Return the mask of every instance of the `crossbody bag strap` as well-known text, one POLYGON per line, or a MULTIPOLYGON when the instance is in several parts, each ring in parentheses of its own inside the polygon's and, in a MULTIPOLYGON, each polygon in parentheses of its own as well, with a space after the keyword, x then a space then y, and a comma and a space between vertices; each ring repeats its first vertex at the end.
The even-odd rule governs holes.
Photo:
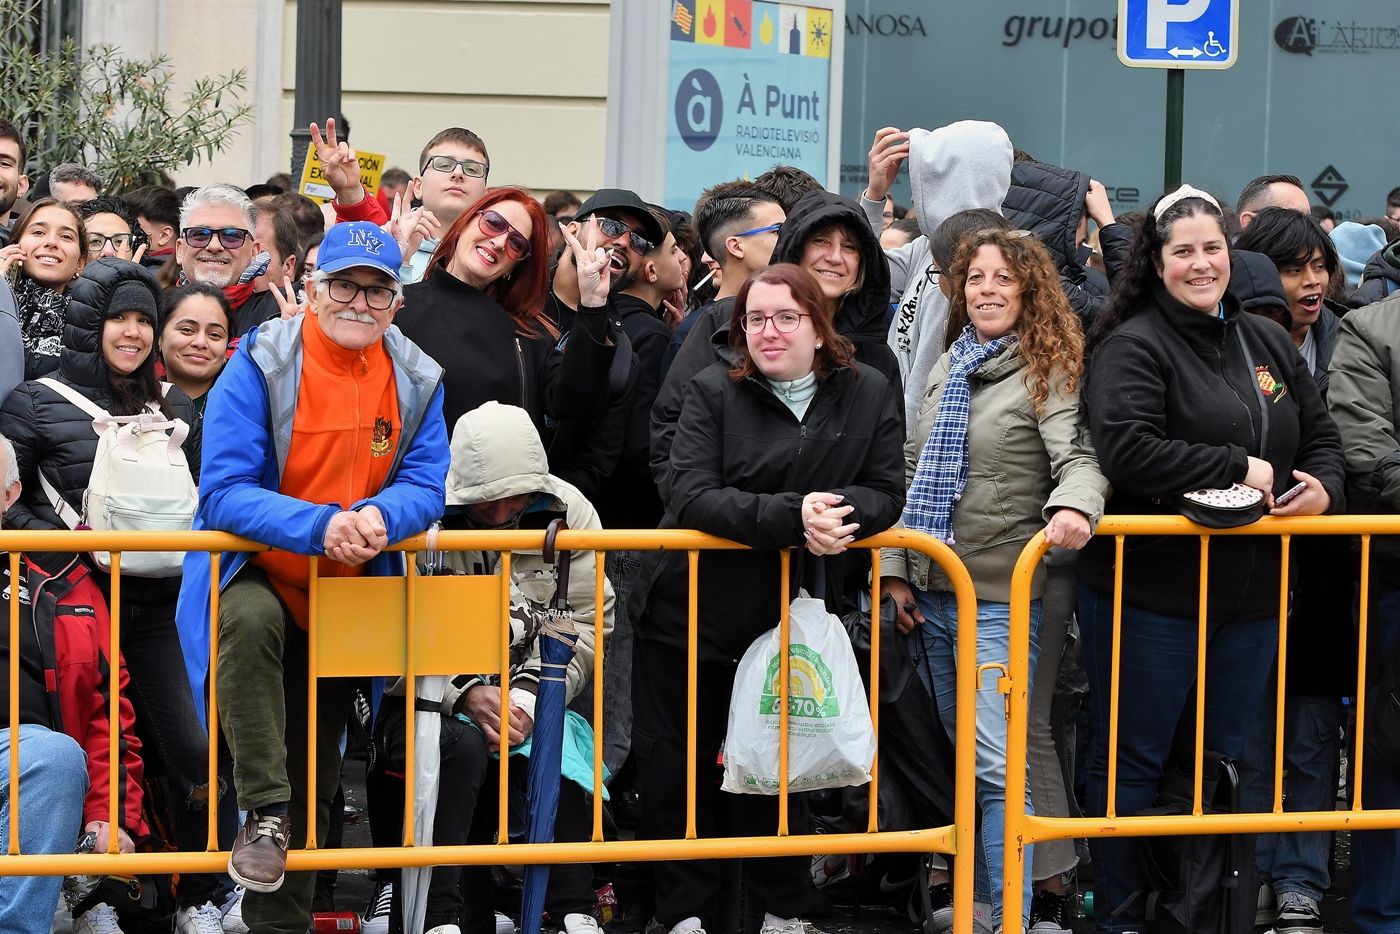
POLYGON ((1236 321, 1235 332, 1241 347, 1248 376, 1255 392, 1260 414, 1259 448, 1258 455, 1259 459, 1268 460, 1266 451, 1269 425, 1269 408, 1253 364, 1250 346, 1244 334, 1244 325, 1242 321, 1236 321))
MULTIPOLYGON (((76 389, 58 380, 44 376, 36 381, 92 417, 94 433, 100 436, 102 432, 97 423, 111 418, 110 414, 76 389)), ((46 476, 41 466, 35 466, 43 493, 60 520, 71 529, 77 528, 83 521, 82 515, 72 507, 46 476)))

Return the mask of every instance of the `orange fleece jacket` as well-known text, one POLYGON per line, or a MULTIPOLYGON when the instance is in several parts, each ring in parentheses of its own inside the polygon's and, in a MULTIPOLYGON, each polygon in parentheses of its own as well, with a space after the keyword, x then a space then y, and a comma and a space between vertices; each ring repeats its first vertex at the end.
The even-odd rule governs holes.
MULTIPOLYGON (((347 509, 357 502, 377 494, 385 484, 397 445, 402 441, 393 367, 381 340, 362 352, 346 350, 325 337, 315 312, 303 314, 303 354, 300 383, 287 460, 280 483, 280 492, 305 501, 347 509)), ((309 564, 304 556, 272 551, 258 554, 253 560, 263 570, 299 626, 306 629, 309 617, 309 564)), ((366 566, 352 568, 323 557, 317 564, 322 577, 359 576, 366 566)))

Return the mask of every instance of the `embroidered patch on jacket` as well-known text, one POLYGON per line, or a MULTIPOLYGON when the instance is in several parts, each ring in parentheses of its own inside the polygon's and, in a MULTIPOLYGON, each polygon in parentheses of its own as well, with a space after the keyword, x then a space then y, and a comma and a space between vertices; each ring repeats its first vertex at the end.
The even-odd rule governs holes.
POLYGON ((371 452, 374 457, 380 457, 389 453, 393 447, 391 435, 392 429, 391 423, 386 419, 381 417, 375 419, 371 445, 371 452))
POLYGON ((1260 388, 1265 396, 1269 398, 1270 402, 1275 404, 1286 395, 1287 388, 1284 383, 1274 378, 1267 365, 1260 365, 1255 368, 1256 378, 1260 388))

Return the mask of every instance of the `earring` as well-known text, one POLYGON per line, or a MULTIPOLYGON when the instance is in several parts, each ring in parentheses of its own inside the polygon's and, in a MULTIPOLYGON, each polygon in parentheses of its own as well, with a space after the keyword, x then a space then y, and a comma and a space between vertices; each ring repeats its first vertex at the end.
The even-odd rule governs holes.
POLYGON ((821 349, 823 345, 821 341, 817 341, 815 344, 815 348, 817 349, 821 349))

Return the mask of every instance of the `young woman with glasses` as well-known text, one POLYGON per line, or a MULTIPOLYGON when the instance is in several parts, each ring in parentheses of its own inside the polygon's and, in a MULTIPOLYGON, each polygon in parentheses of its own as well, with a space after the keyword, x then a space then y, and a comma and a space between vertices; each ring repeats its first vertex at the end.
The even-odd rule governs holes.
MULTIPOLYGON (((716 758, 724 738, 737 661, 755 638, 777 624, 780 611, 779 549, 794 549, 793 570, 804 564, 802 585, 840 609, 846 564, 867 562, 863 552, 844 553, 853 540, 892 526, 903 501, 901 393, 875 369, 853 361, 851 343, 837 333, 829 308, 811 275, 789 263, 760 271, 739 290, 729 328, 734 367, 716 362, 689 382, 671 452, 674 473, 662 526, 700 530, 749 545, 755 552, 703 552, 699 558, 697 812, 701 836, 770 833, 778 827, 776 797, 720 793, 716 758)), ((642 838, 682 837, 686 821, 688 580, 686 555, 672 551, 644 566, 633 602, 638 611, 633 676, 633 751, 639 767, 642 838)), ((719 863, 674 861, 656 864, 656 918, 675 934, 703 929, 720 881, 719 863)), ((764 913, 764 934, 803 930, 797 917, 808 903, 810 858, 745 860, 745 889, 764 913)), ((804 827, 802 795, 791 797, 791 826, 804 827)))
MULTIPOLYGON (((1076 550, 1086 545, 1101 514, 1107 487, 1081 421, 1078 391, 1083 369, 1083 332, 1062 291, 1055 266, 1039 240, 1026 232, 992 228, 965 235, 947 273, 952 290, 944 353, 932 369, 914 429, 904 447, 905 476, 910 486, 902 524, 948 542, 968 569, 978 594, 977 665, 1008 661, 1011 572, 1025 544, 1042 528, 1052 544, 1076 550)), ((951 739, 955 734, 957 610, 951 583, 927 557, 893 548, 882 555, 882 589, 897 602, 899 629, 913 633, 908 645, 951 739)), ((989 928, 1000 928, 1005 784, 1006 726, 1003 698, 994 689, 979 689, 977 711, 977 795, 982 829, 975 841, 975 896, 989 928)), ((1045 576, 1042 570, 1033 586, 1030 669, 1035 669, 1045 576)), ((1031 859, 1027 858, 1024 886, 1029 901, 1031 859)))
MULTIPOLYGON (((546 364, 558 335, 542 311, 547 290, 549 220, 530 192, 508 186, 488 193, 463 212, 440 239, 421 282, 406 286, 404 305, 394 321, 401 331, 444 367, 444 413, 450 431, 463 414, 490 400, 526 408, 543 435, 546 364)), ((601 262, 591 255, 579 264, 581 281, 585 273, 597 278, 601 262)))

